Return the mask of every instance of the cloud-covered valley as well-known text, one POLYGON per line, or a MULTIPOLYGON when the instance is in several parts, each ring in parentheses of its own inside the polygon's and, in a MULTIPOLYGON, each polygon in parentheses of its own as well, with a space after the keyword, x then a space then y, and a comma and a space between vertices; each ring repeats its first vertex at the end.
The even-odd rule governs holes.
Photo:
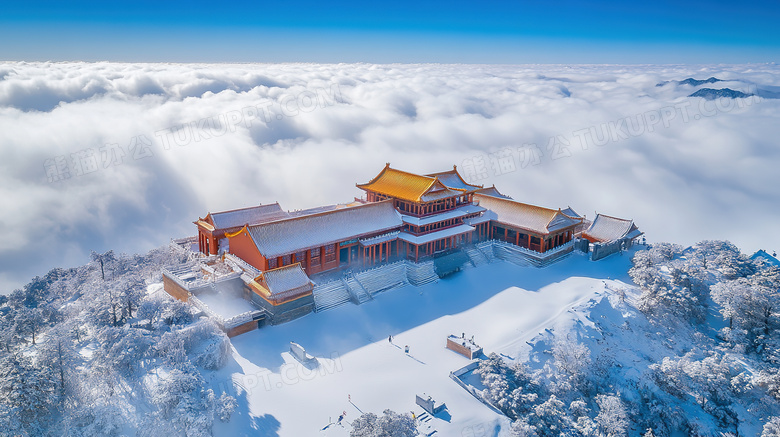
POLYGON ((0 63, 0 190, 3 236, 0 240, 0 293, 6 293, 54 267, 84 264, 91 250, 139 252, 194 233, 192 221, 214 211, 277 201, 290 210, 351 200, 362 193, 353 184, 371 179, 388 161, 396 168, 425 173, 449 169, 454 163, 477 184, 491 185, 521 201, 552 207, 571 207, 590 218, 597 212, 635 219, 650 241, 669 240, 686 245, 702 239, 729 239, 746 250, 780 250, 780 241, 775 230, 780 207, 777 170, 780 166, 780 100, 757 98, 710 100, 688 97, 698 87, 668 81, 717 76, 730 88, 748 92, 753 83, 772 89, 780 85, 780 70, 776 65, 648 66, 277 64, 235 64, 0 63))

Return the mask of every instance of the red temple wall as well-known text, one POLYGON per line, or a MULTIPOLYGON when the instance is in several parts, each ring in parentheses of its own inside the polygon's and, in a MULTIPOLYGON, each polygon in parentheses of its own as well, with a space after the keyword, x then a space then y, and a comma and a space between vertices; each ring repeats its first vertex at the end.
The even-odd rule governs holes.
POLYGON ((254 267, 263 271, 267 270, 267 264, 266 260, 258 250, 252 239, 246 232, 243 232, 238 235, 229 239, 229 251, 254 267))

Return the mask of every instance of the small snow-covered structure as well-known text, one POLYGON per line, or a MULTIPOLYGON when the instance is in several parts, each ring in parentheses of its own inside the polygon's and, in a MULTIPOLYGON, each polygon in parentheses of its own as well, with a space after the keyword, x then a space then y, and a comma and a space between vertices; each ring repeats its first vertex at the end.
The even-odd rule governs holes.
POLYGON ((469 359, 473 359, 482 354, 482 348, 474 342, 473 337, 470 339, 465 338, 465 334, 460 337, 453 335, 448 336, 446 344, 446 348, 464 356, 469 359))
POLYGON ((632 220, 614 217, 601 214, 598 214, 587 230, 583 232, 582 237, 594 243, 609 243, 620 240, 625 241, 632 241, 643 234, 632 220))
POLYGON ((488 196, 507 199, 512 199, 512 197, 503 194, 498 191, 494 184, 493 186, 489 187, 481 188, 475 191, 475 193, 488 196))
POLYGON ((316 362, 316 358, 307 353, 305 349, 299 344, 294 342, 290 342, 290 354, 298 361, 305 366, 308 366, 316 362))
POLYGON ((582 233, 582 238, 587 240, 593 243, 591 259, 595 261, 628 248, 632 246, 635 239, 643 234, 632 220, 614 217, 601 214, 597 214, 596 217, 587 230, 582 233))
POLYGON ((276 324, 284 322, 300 317, 313 311, 314 303, 312 291, 314 285, 301 267, 300 262, 287 266, 265 271, 247 283, 250 300, 267 311, 270 315, 271 323, 276 324))
POLYGON ((767 263, 775 266, 780 267, 780 261, 774 256, 770 254, 763 250, 759 250, 751 256, 751 260, 761 259, 767 263))
POLYGON ((446 404, 442 403, 440 404, 436 404, 432 397, 427 395, 423 394, 424 397, 417 395, 415 400, 417 405, 423 408, 424 411, 431 415, 434 415, 442 411, 446 408, 446 404))

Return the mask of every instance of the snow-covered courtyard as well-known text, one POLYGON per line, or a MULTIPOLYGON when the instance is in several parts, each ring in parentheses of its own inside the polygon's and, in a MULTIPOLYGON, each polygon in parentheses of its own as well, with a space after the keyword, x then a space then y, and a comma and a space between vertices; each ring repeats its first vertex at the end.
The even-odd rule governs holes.
POLYGON ((325 312, 312 314, 291 323, 263 328, 232 339, 234 361, 212 375, 212 383, 217 389, 235 384, 239 406, 229 424, 219 424, 218 435, 343 436, 349 435, 349 426, 336 424, 339 416, 346 411, 344 421, 350 422, 364 412, 380 414, 384 409, 419 414, 424 410, 415 404, 415 395, 431 395, 437 403, 446 403, 448 409, 421 425, 421 432, 449 436, 505 435, 510 420, 480 402, 448 377, 450 372, 467 365, 470 360, 444 347, 448 335, 467 333, 488 353, 495 352, 511 359, 528 353, 528 341, 560 319, 573 319, 568 312, 579 305, 604 294, 611 280, 630 281, 627 275, 631 253, 594 263, 577 254, 547 268, 520 267, 503 261, 471 269, 422 287, 408 286, 378 295, 374 301, 359 306, 347 305, 325 312), (297 362, 289 353, 290 340, 300 344, 319 361, 319 367, 310 369, 297 362))

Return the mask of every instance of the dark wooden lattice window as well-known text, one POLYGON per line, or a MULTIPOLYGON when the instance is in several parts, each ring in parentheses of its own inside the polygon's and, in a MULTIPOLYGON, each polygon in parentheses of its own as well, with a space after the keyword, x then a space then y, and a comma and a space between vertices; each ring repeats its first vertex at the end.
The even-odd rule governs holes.
POLYGON ((273 269, 277 267, 277 258, 273 258, 268 260, 268 267, 269 269, 273 269))
POLYGON ((325 246, 325 261, 328 262, 335 260, 336 255, 335 254, 336 248, 336 244, 332 245, 325 246))

